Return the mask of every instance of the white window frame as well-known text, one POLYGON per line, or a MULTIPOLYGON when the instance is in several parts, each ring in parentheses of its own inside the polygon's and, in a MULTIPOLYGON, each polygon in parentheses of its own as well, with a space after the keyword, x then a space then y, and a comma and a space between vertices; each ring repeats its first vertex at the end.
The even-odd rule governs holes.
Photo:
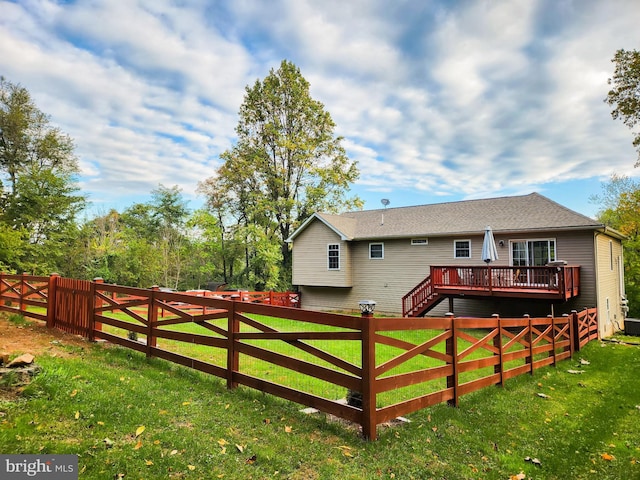
POLYGON ((369 243, 369 259, 374 260, 383 260, 384 258, 384 243, 382 242, 373 242, 369 243), (380 246, 381 248, 381 256, 372 256, 372 246, 380 246))
POLYGON ((609 240, 609 247, 610 267, 610 271, 613 271, 614 269, 614 259, 613 248, 613 244, 612 240, 609 240))
POLYGON ((453 241, 453 255, 455 259, 471 259, 472 257, 472 243, 470 239, 458 239, 453 241), (467 242, 468 244, 469 255, 467 256, 458 256, 458 249, 457 244, 460 242, 467 242))
POLYGON ((526 265, 518 265, 524 267, 531 266, 531 259, 529 256, 530 247, 529 249, 529 243, 536 242, 548 242, 549 248, 549 255, 551 252, 551 242, 553 242, 553 258, 550 258, 546 261, 555 261, 559 258, 557 250, 557 239, 554 237, 549 237, 547 238, 533 238, 513 239, 509 241, 509 263, 512 267, 517 265, 514 265, 513 248, 513 243, 525 243, 526 265))
POLYGON ((330 271, 336 271, 340 270, 341 252, 340 243, 332 243, 327 245, 327 269, 330 271), (331 260, 337 257, 337 267, 331 267, 331 260), (335 252, 337 252, 336 256, 330 255, 335 252), (336 247, 338 248, 331 248, 336 247))

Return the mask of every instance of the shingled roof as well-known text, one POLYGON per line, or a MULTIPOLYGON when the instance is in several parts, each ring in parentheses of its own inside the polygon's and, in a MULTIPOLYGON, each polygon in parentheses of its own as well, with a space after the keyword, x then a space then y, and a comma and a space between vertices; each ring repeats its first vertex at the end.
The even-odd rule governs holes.
POLYGON ((490 226, 495 233, 583 229, 590 230, 605 229, 605 225, 593 219, 571 210, 537 193, 525 195, 473 200, 416 206, 349 212, 338 215, 332 215, 317 213, 310 218, 288 239, 292 240, 314 219, 318 219, 331 228, 345 240, 359 240, 391 238, 459 235, 483 233, 486 226, 490 226))

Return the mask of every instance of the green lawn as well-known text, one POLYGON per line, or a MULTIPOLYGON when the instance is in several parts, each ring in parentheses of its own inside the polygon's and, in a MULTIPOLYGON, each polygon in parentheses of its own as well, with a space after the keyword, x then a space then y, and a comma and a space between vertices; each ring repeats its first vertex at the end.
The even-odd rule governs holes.
POLYGON ((174 478, 197 479, 253 479, 276 478, 305 479, 411 479, 507 479, 521 473, 528 479, 640 479, 640 391, 637 386, 640 350, 637 346, 592 342, 572 360, 510 380, 504 387, 492 387, 463 397, 459 409, 441 405, 410 414, 410 423, 392 427, 379 427, 379 441, 363 442, 353 427, 326 418, 323 414, 304 415, 299 406, 243 387, 228 392, 223 381, 121 348, 90 345, 84 348, 68 347, 75 355, 71 358, 39 356, 43 371, 18 400, 0 402, 0 452, 5 453, 73 453, 79 455, 80 479, 153 479, 174 478))
MULTIPOLYGON (((244 355, 240 355, 240 372, 291 388, 332 400, 343 399, 346 394, 346 388, 308 376, 244 355)), ((228 355, 224 349, 159 338, 156 343, 159 348, 200 360, 225 368, 228 355)), ((382 393, 377 396, 377 407, 383 407, 446 388, 446 378, 440 378, 435 380, 382 393)), ((276 340, 245 340, 245 342, 288 357, 301 360, 344 373, 348 373, 315 356, 285 342, 276 340)), ((361 346, 359 341, 313 340, 305 340, 306 344, 330 353, 343 360, 357 366, 361 366, 361 346)), ((253 319, 280 332, 345 332, 349 330, 292 320, 256 315, 250 315, 253 319)), ((387 372, 383 376, 400 374, 440 366, 445 363, 430 357, 418 355, 387 372)), ((429 340, 443 331, 425 330, 390 331, 383 334, 417 345, 429 340)), ((221 337, 214 333, 195 323, 188 322, 160 327, 164 330, 221 337)), ((376 348, 376 361, 379 365, 403 353, 404 350, 379 343, 376 348)), ((460 374, 460 382, 464 383, 494 373, 491 367, 460 374)), ((479 348, 464 360, 471 360, 491 356, 491 352, 479 348)), ((104 331, 123 337, 127 337, 127 331, 104 324, 104 331)), ((208 322, 226 330, 228 320, 222 319, 208 322)), ((471 330, 466 332, 475 338, 480 338, 488 332, 481 330, 471 330)), ((112 317, 132 323, 131 317, 121 313, 113 313, 112 317)), ((461 352, 471 344, 467 341, 459 338, 458 347, 461 352)), ((435 346, 433 350, 443 353, 446 348, 443 341, 435 346)), ((241 332, 258 332, 255 328, 242 324, 241 332)), ((508 369, 524 363, 524 359, 509 362, 508 369)), ((523 345, 517 344, 516 349, 521 349, 523 345)), ((145 339, 145 335, 139 335, 139 339, 145 339)))

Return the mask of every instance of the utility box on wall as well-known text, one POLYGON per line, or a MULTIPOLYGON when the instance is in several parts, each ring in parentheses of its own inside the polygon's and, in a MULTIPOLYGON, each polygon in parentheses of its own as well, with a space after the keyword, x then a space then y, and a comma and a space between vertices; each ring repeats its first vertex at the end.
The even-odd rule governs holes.
POLYGON ((627 318, 624 322, 624 326, 625 334, 629 335, 640 336, 640 320, 638 319, 631 319, 627 318))

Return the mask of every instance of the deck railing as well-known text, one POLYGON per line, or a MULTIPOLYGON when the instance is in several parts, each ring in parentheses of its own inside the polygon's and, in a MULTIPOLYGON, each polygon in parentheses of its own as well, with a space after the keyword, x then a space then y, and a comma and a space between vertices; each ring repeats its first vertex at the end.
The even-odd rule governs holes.
POLYGON ((489 266, 431 266, 431 275, 434 288, 463 287, 472 289, 477 288, 489 290, 497 289, 523 291, 549 291, 556 292, 560 295, 576 292, 579 288, 579 266, 489 266))
POLYGON ((376 439, 378 424, 441 402, 457 405, 461 396, 491 385, 501 385, 508 379, 569 358, 588 341, 597 337, 597 315, 595 309, 560 317, 528 318, 453 318, 398 318, 360 317, 178 293, 50 277, 0 276, 0 309, 47 321, 48 326, 74 331, 91 339, 104 339, 113 343, 220 377, 232 388, 243 385, 332 414, 360 425, 365 438, 376 439), (359 393, 360 403, 343 403, 347 390, 359 393), (183 310, 184 304, 198 308, 183 310))
POLYGON ((578 295, 580 286, 580 266, 550 266, 538 267, 496 266, 487 266, 431 266, 429 275, 402 298, 403 316, 420 316, 447 295, 485 296, 490 295, 529 298, 542 298, 567 300, 578 295))

